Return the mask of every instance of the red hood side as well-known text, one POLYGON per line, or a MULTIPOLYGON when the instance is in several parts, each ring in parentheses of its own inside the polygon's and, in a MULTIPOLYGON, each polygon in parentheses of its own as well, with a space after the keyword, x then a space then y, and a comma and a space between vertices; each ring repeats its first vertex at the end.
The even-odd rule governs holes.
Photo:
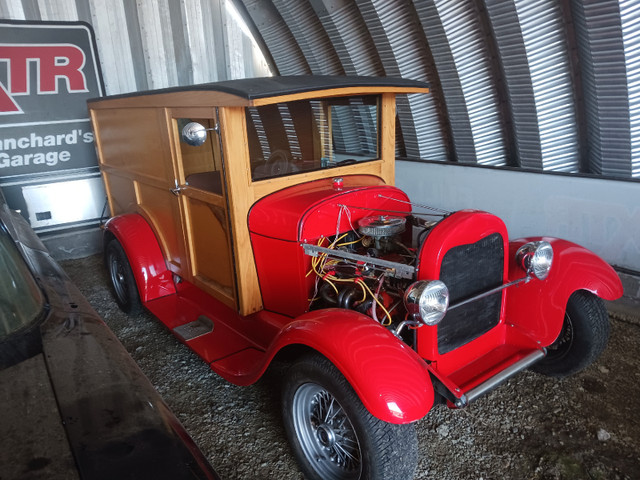
POLYGON ((380 195, 408 202, 408 198, 405 193, 395 187, 386 185, 379 177, 365 175, 343 176, 343 187, 339 190, 334 188, 333 178, 324 179, 296 185, 274 193, 256 202, 249 213, 249 229, 251 233, 287 241, 304 241, 317 238, 321 235, 334 235, 338 226, 340 231, 350 230, 349 215, 339 215, 342 205, 349 207, 351 221, 354 227, 357 220, 363 217, 377 214, 370 208, 385 209, 401 212, 410 213, 412 208, 408 204, 379 197, 380 195), (337 226, 338 216, 341 224, 337 226))

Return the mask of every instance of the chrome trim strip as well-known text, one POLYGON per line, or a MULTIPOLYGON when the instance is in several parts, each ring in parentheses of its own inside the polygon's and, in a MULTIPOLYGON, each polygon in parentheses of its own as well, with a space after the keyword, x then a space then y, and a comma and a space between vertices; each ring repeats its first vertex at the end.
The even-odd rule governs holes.
POLYGON ((390 275, 396 278, 407 279, 413 279, 416 273, 415 267, 409 265, 366 256, 329 248, 308 244, 301 244, 304 250, 305 254, 316 257, 320 254, 325 254, 331 257, 351 260, 368 265, 372 265, 387 272, 390 275))
POLYGON ((456 407, 464 407, 481 396, 486 394, 516 374, 527 368, 546 356, 546 349, 542 349, 534 351, 525 357, 511 365, 486 381, 466 393, 463 397, 465 401, 456 402, 456 407))
POLYGON ((531 277, 527 276, 511 282, 492 289, 472 297, 470 297, 453 305, 450 305, 447 311, 449 311, 464 305, 488 296, 498 292, 512 286, 522 283, 526 283, 531 280, 531 277))

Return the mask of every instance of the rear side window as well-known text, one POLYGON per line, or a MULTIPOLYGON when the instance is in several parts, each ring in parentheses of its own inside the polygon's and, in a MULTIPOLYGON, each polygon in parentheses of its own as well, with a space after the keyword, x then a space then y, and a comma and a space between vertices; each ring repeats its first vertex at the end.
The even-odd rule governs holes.
POLYGON ((39 316, 44 306, 44 300, 41 292, 9 234, 0 226, 0 278, 0 338, 12 333, 29 324, 39 316))

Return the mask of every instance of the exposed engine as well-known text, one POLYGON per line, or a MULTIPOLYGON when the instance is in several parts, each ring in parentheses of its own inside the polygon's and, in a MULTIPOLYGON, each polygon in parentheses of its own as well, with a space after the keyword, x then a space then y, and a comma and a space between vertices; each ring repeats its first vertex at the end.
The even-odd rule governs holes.
POLYGON ((362 218, 357 224, 357 229, 329 238, 322 236, 316 245, 304 245, 306 253, 313 256, 309 273, 316 275, 315 290, 312 295, 310 309, 336 307, 356 310, 397 331, 397 326, 403 322, 411 323, 404 301, 408 286, 415 281, 417 252, 428 231, 437 223, 410 216, 375 215, 362 218))

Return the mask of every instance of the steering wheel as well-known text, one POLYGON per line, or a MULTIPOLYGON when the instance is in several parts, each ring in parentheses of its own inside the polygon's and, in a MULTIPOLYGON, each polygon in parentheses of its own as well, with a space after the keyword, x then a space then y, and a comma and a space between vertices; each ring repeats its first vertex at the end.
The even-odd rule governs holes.
POLYGON ((281 176, 290 173, 298 172, 299 170, 297 166, 292 161, 291 155, 287 152, 283 150, 274 150, 271 154, 266 163, 267 176, 281 176))
POLYGON ((357 163, 357 160, 352 158, 351 159, 347 159, 339 161, 335 163, 335 166, 342 166, 349 165, 357 163))

